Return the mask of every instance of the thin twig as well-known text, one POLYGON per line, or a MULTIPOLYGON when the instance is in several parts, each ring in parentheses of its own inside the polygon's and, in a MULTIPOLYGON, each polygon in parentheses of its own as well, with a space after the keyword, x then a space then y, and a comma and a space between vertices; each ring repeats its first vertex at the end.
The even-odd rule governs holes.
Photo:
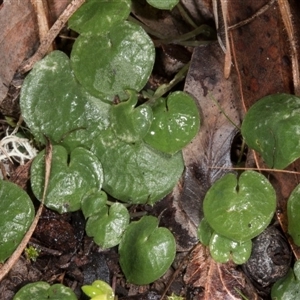
POLYGON ((54 24, 48 32, 47 35, 44 40, 42 40, 40 45, 38 49, 34 55, 20 66, 19 70, 21 73, 25 73, 32 69, 32 68, 34 64, 45 56, 49 48, 54 40, 68 20, 73 14, 85 1, 86 0, 73 0, 67 7, 54 24))
POLYGON ((35 217, 32 223, 27 232, 18 246, 14 252, 1 268, 0 271, 0 282, 7 275, 13 266, 19 258, 24 250, 30 239, 38 223, 43 207, 49 182, 50 173, 51 169, 52 155, 52 147, 51 143, 47 140, 47 143, 45 153, 45 178, 43 194, 42 201, 37 212, 35 217))
POLYGON ((259 168, 241 167, 207 167, 210 169, 218 169, 223 170, 221 169, 228 170, 233 170, 233 171, 237 170, 248 171, 246 170, 262 171, 271 172, 282 173, 293 174, 300 175, 300 172, 287 170, 274 169, 268 168, 259 168))

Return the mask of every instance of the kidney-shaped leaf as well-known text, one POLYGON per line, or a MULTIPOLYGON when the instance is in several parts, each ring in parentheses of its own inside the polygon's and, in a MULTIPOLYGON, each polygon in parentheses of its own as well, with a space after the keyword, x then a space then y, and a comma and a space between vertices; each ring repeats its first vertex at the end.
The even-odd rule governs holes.
POLYGON ((146 83, 151 73, 154 62, 154 47, 150 38, 144 30, 139 25, 124 21, 113 26, 109 32, 98 34, 91 34, 91 33, 80 35, 75 42, 71 55, 71 59, 75 74, 79 82, 93 95, 97 97, 110 96, 112 100, 115 95, 122 94, 125 89, 130 89, 138 91, 142 89, 146 83))
POLYGON ((251 240, 240 242, 233 241, 216 233, 214 233, 211 238, 209 246, 211 257, 216 261, 221 263, 225 263, 230 260, 237 264, 242 264, 246 262, 250 257, 252 248, 252 244, 251 240))
POLYGON ((269 224, 274 214, 276 206, 276 197, 274 189, 266 178, 262 175, 253 171, 246 171, 237 179, 234 174, 228 174, 216 181, 206 194, 203 205, 205 219, 214 230, 218 234, 236 241, 246 241, 252 239, 263 231, 269 224))
POLYGON ((152 121, 153 116, 151 107, 147 105, 142 105, 135 107, 137 103, 137 96, 135 92, 131 91, 126 91, 130 96, 128 100, 112 106, 110 112, 110 120, 112 128, 116 136, 120 139, 125 142, 130 143, 136 142, 140 140, 145 136, 149 129, 152 121))
POLYGON ((174 155, 170 156, 154 150, 143 143, 138 143, 128 144, 119 140, 109 128, 96 138, 91 150, 95 153, 102 163, 104 171, 104 179, 103 188, 107 193, 120 200, 131 203, 140 204, 148 203, 152 204, 156 201, 161 199, 171 191, 178 181, 183 171, 184 166, 181 151, 174 155))
POLYGON ((120 0, 116 1, 106 0, 98 1, 100 0, 90 0, 85 3, 73 14, 69 20, 68 25, 70 28, 79 33, 88 32, 92 32, 96 34, 100 32, 106 31, 116 23, 120 21, 124 20, 129 16, 130 12, 130 8, 131 0, 120 0))
POLYGON ((128 227, 123 237, 119 246, 120 262, 121 267, 128 281, 132 283, 142 285, 150 283, 162 276, 168 269, 174 260, 176 251, 176 245, 175 240, 171 232, 166 228, 158 227, 158 219, 152 216, 145 216, 136 222, 132 222, 128 227))
MULTIPOLYGON (((73 150, 69 156, 65 148, 61 146, 53 146, 53 152, 50 179, 45 201, 45 205, 49 208, 61 213, 75 211, 81 208, 81 201, 84 196, 92 190, 100 190, 102 186, 103 176, 102 167, 97 157, 89 151, 80 147, 73 150)), ((31 187, 36 197, 41 201, 42 197, 44 184, 44 150, 37 155, 32 164, 31 169, 31 187)))
POLYGON ((300 157, 300 132, 299 128, 300 124, 300 98, 293 95, 285 94, 277 94, 264 97, 257 102, 250 108, 245 117, 241 128, 242 134, 248 146, 260 153, 263 158, 269 167, 280 169, 283 169, 295 160, 300 157))
POLYGON ((178 91, 169 95, 167 99, 161 98, 157 100, 153 107, 153 121, 147 135, 143 140, 154 148, 167 153, 173 154, 180 150, 189 143, 198 132, 200 124, 199 112, 194 100, 186 93, 178 91))
POLYGON ((128 211, 123 204, 118 203, 114 203, 108 210, 107 206, 105 205, 102 210, 92 216, 88 218, 86 225, 86 232, 88 236, 93 237, 95 243, 99 245, 103 248, 110 248, 115 246, 119 244, 122 236, 129 223, 130 217, 128 211))
POLYGON ((84 196, 81 202, 81 208, 85 218, 87 219, 89 217, 96 214, 101 211, 106 207, 107 199, 107 194, 103 191, 97 191, 95 192, 94 190, 84 196))
POLYGON ((170 10, 172 9, 178 4, 179 0, 147 0, 148 3, 152 6, 159 9, 170 10))
POLYGON ((16 185, 12 183, 6 181, 0 180, 0 251, 0 262, 4 262, 13 252, 19 244, 32 222, 34 217, 34 208, 32 202, 26 192, 16 185))
POLYGON ((107 117, 109 106, 98 99, 96 99, 83 90, 75 79, 71 70, 69 58, 63 52, 57 51, 53 51, 46 57, 37 63, 24 81, 21 92, 20 104, 23 118, 38 142, 44 143, 46 135, 54 144, 62 144, 70 151, 77 146, 87 144, 93 137, 96 133, 96 128, 103 128, 107 127, 107 117))
POLYGON ((300 218, 300 185, 298 185, 293 191, 290 196, 287 203, 288 226, 288 233, 292 236, 293 240, 296 245, 300 246, 300 224, 299 220, 300 218))
POLYGON ((23 300, 27 299, 38 300, 78 300, 75 294, 70 288, 65 286, 61 284, 55 284, 51 286, 47 282, 39 281, 41 282, 30 283, 22 287, 16 294, 12 300, 23 300))

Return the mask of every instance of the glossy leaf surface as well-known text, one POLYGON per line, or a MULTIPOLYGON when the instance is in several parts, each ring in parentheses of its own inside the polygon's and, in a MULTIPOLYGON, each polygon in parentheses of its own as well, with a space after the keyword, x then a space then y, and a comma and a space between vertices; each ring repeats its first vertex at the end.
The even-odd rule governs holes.
POLYGON ((231 240, 216 233, 214 233, 211 238, 209 245, 210 253, 214 260, 221 263, 225 263, 230 260, 237 264, 242 264, 246 262, 249 258, 251 254, 252 244, 251 240, 246 241, 242 242, 236 242, 231 240))
POLYGON ((300 157, 300 123, 299 119, 300 113, 300 98, 293 95, 285 94, 277 94, 264 97, 254 104, 249 110, 245 117, 241 128, 242 134, 248 146, 260 153, 268 166, 272 168, 283 169, 300 157))
POLYGON ((105 192, 101 191, 91 191, 90 193, 86 194, 83 198, 81 202, 81 208, 85 218, 87 219, 89 217, 96 214, 101 211, 102 211, 104 207, 106 207, 107 198, 107 194, 105 192))
POLYGON ((214 232, 213 230, 205 219, 206 218, 203 218, 200 223, 198 227, 197 234, 198 237, 200 241, 203 245, 208 246, 211 239, 212 235, 214 232))
POLYGON ((184 166, 181 151, 175 155, 171 156, 155 151, 143 143, 128 144, 123 142, 116 138, 111 129, 108 129, 96 138, 93 145, 92 150, 102 163, 104 171, 104 179, 103 188, 107 193, 120 200, 131 203, 146 203, 151 204, 161 199, 171 191, 179 179, 183 171, 184 166))
POLYGON ((298 185, 293 191, 290 196, 287 203, 288 226, 288 233, 292 236, 293 240, 296 245, 300 246, 300 224, 299 220, 300 218, 300 185, 298 185))
MULTIPOLYGON (((69 157, 65 148, 61 146, 54 146, 53 149, 51 172, 45 201, 45 205, 49 208, 61 213, 75 211, 81 208, 81 201, 84 196, 92 190, 99 191, 101 190, 103 179, 103 173, 101 164, 97 157, 89 151, 83 148, 77 148, 71 152, 69 157)), ((44 151, 41 151, 34 160, 31 167, 31 187, 36 197, 40 200, 42 199, 43 188, 44 184, 44 151)))
POLYGON ((149 130, 152 120, 153 116, 151 107, 147 105, 142 105, 135 107, 137 103, 137 96, 135 92, 131 91, 126 92, 130 95, 128 100, 112 106, 110 112, 110 121, 112 125, 112 128, 116 136, 121 140, 127 143, 133 143, 141 140, 146 134, 149 130))
POLYGON ((87 235, 93 237, 95 243, 105 249, 113 247, 119 244, 122 236, 129 223, 130 216, 128 211, 123 204, 118 203, 114 203, 109 209, 106 205, 98 212, 92 216, 88 218, 86 225, 86 231, 87 235))
POLYGON ((198 132, 200 125, 200 119, 198 109, 193 99, 188 94, 178 91, 180 92, 175 92, 169 95, 167 99, 161 98, 157 100, 152 108, 153 110, 153 121, 149 131, 144 140, 155 149, 168 153, 173 154, 180 150, 189 143, 198 132))
POLYGON ((108 126, 107 118, 109 105, 91 96, 81 88, 73 75, 67 55, 59 51, 53 51, 42 60, 36 63, 33 69, 25 79, 22 87, 20 103, 23 118, 38 142, 45 143, 44 135, 46 136, 55 144, 60 144, 66 147, 70 151, 80 145, 88 145, 90 141, 97 132, 97 128, 102 129, 108 126))
POLYGON ((124 20, 129 16, 130 12, 130 8, 131 0, 120 0, 116 1, 106 0, 88 0, 73 14, 69 20, 68 25, 70 28, 79 33, 90 32, 97 33, 106 31, 110 29, 114 24, 120 21, 124 20))
POLYGON ((205 218, 214 231, 220 235, 236 241, 246 241, 252 239, 263 231, 269 224, 274 214, 276 206, 276 197, 274 189, 266 178, 262 175, 253 171, 247 171, 242 173, 238 179, 234 174, 227 174, 220 179, 216 181, 206 194, 203 206, 205 218))
POLYGON ((21 288, 16 294, 12 300, 23 300, 28 299, 37 300, 77 300, 75 293, 69 288, 61 284, 55 284, 51 286, 47 282, 39 281, 41 282, 30 283, 21 288))
POLYGON ((26 192, 16 185, 7 181, 0 180, 0 216, 0 262, 4 262, 13 252, 17 247, 31 224, 33 220, 35 212, 32 202, 26 192))
POLYGON ((147 0, 148 3, 152 6, 159 9, 170 10, 172 9, 178 4, 179 0, 147 0))
POLYGON ((119 246, 120 262, 121 267, 128 281, 135 284, 142 285, 150 283, 162 276, 168 269, 174 260, 176 251, 176 245, 175 240, 171 232, 166 228, 158 227, 158 219, 152 216, 146 216, 138 221, 131 223, 128 227, 119 246))
POLYGON ((111 286, 105 282, 101 280, 96 280, 91 284, 93 285, 85 285, 81 288, 85 294, 93 299, 98 300, 114 300, 114 293, 111 286))
POLYGON ((155 53, 153 44, 150 38, 140 26, 129 22, 125 21, 119 23, 112 27, 110 31, 106 33, 92 34, 90 33, 79 36, 74 44, 71 56, 72 64, 77 80, 86 88, 88 92, 97 97, 110 96, 112 101, 115 95, 123 94, 125 89, 130 89, 138 91, 142 89, 146 83, 151 73, 154 62, 155 53))

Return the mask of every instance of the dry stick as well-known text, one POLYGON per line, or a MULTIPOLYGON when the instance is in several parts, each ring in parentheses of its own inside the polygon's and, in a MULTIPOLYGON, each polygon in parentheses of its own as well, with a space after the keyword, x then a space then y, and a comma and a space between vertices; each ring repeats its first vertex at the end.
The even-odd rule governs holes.
POLYGON ((266 4, 262 7, 254 14, 250 17, 240 22, 228 27, 228 30, 233 30, 243 26, 251 22, 257 17, 269 9, 277 0, 270 0, 270 2, 266 4))
POLYGON ((278 3, 281 15, 285 28, 286 29, 289 41, 291 50, 292 70, 294 87, 294 91, 295 95, 299 96, 300 94, 300 81, 299 68, 298 55, 297 51, 295 34, 292 23, 291 17, 292 17, 289 4, 287 0, 278 0, 278 3))
POLYGON ((241 170, 246 171, 244 170, 264 171, 269 172, 284 173, 300 175, 300 172, 287 170, 274 169, 266 168, 258 168, 242 167, 210 167, 208 168, 213 169, 236 170, 241 170))
MULTIPOLYGON (((48 21, 49 13, 48 6, 46 0, 31 0, 31 2, 34 8, 36 13, 39 31, 39 37, 40 41, 44 40, 46 37, 49 30, 49 19, 48 21)), ((53 45, 50 45, 48 52, 54 51, 53 50, 53 45)))
POLYGON ((21 73, 25 73, 32 69, 32 68, 34 64, 45 56, 49 48, 54 40, 68 20, 72 15, 85 1, 86 0, 73 0, 59 17, 51 28, 48 32, 46 38, 42 40, 40 45, 38 49, 34 55, 20 66, 19 70, 21 73))
POLYGON ((51 143, 47 140, 47 144, 45 152, 45 178, 43 194, 41 203, 34 219, 32 223, 27 232, 23 238, 21 242, 12 255, 5 263, 1 268, 0 271, 0 282, 5 277, 19 258, 29 241, 36 227, 43 209, 43 205, 45 200, 47 188, 48 187, 51 168, 52 156, 52 147, 51 143))

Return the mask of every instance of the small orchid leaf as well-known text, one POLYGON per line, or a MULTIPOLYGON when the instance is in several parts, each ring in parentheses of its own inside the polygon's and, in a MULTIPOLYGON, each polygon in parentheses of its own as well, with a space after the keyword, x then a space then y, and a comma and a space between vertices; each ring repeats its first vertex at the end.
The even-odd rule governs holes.
POLYGON ((94 142, 91 150, 99 158, 102 163, 104 171, 104 178, 103 189, 109 194, 115 198, 122 201, 137 204, 143 204, 145 203, 152 204, 161 199, 173 189, 181 176, 184 166, 181 151, 173 156, 166 155, 152 149, 142 142, 130 144, 120 141, 113 133, 110 128, 97 137, 94 142))
POLYGON ((210 253, 214 260, 220 263, 225 263, 230 260, 237 264, 242 264, 246 262, 250 257, 252 248, 252 244, 251 240, 246 241, 242 242, 236 242, 231 240, 216 233, 214 233, 211 238, 209 245, 210 253))
POLYGON ((16 185, 7 181, 0 180, 0 209, 1 213, 0 222, 0 263, 4 262, 14 251, 22 240, 33 220, 35 212, 32 202, 26 192, 16 185))
POLYGON ((175 257, 176 249, 176 245, 175 240, 171 232, 166 228, 158 227, 158 219, 152 216, 145 216, 138 221, 133 222, 129 225, 125 233, 119 246, 120 262, 121 267, 128 281, 135 284, 142 285, 151 283, 163 275, 171 265, 175 257))
POLYGON ((112 128, 116 136, 121 140, 127 143, 133 143, 141 140, 145 136, 149 129, 152 121, 153 116, 151 107, 147 105, 142 105, 135 107, 137 103, 137 96, 135 92, 131 91, 126 91, 130 96, 128 100, 112 106, 110 112, 110 120, 112 128))
POLYGON ((116 1, 106 0, 98 1, 100 0, 88 0, 73 14, 69 20, 68 25, 70 28, 79 33, 83 33, 90 32, 96 33, 107 31, 116 23, 123 20, 127 19, 130 13, 131 4, 131 0, 120 0, 116 1))
POLYGON ((45 300, 78 300, 75 294, 70 288, 65 286, 61 284, 55 284, 51 286, 46 282, 41 281, 39 282, 29 283, 21 288, 14 296, 13 300, 22 300, 29 299, 36 300, 34 299, 45 300))
POLYGON ((104 103, 100 100, 93 97, 81 88, 74 76, 70 66, 69 58, 63 52, 57 51, 53 51, 42 60, 35 64, 34 68, 25 79, 22 88, 20 100, 20 104, 23 118, 38 142, 45 144, 45 135, 50 139, 53 144, 60 144, 67 148, 69 152, 77 146, 89 144, 89 141, 98 133, 96 129, 105 129, 108 125, 107 115, 110 105, 104 103))
POLYGON ((179 2, 179 0, 147 0, 148 3, 152 6, 156 8, 166 10, 170 10, 174 8, 179 2))
POLYGON ((277 94, 264 97, 257 102, 250 108, 245 117, 241 129, 242 134, 248 146, 260 153, 267 165, 272 168, 283 169, 300 157, 300 133, 299 128, 300 98, 296 96, 287 94, 277 94))
POLYGON ((81 202, 81 208, 85 218, 87 219, 89 217, 96 214, 101 211, 106 207, 107 199, 107 194, 103 191, 91 191, 91 192, 84 196, 81 202))
MULTIPOLYGON (((89 151, 83 148, 77 148, 73 150, 69 156, 65 148, 61 146, 53 146, 51 172, 45 201, 45 205, 49 208, 61 213, 70 212, 80 209, 82 198, 92 190, 98 191, 102 188, 103 173, 101 164, 96 156, 89 151)), ((41 151, 34 160, 31 167, 31 187, 36 197, 41 201, 44 184, 44 151, 41 151)))
POLYGON ((90 217, 89 218, 86 225, 86 232, 88 236, 93 237, 95 243, 103 248, 110 248, 115 246, 119 244, 122 236, 129 223, 130 217, 128 211, 123 204, 118 203, 114 203, 108 211, 107 205, 96 214, 90 217))
POLYGON ((113 291, 111 286, 105 282, 100 280, 97 280, 93 282, 92 285, 85 285, 81 288, 83 291, 87 296, 92 298, 92 300, 113 300, 115 299, 114 295, 114 291, 113 291))
POLYGON ((274 214, 276 206, 276 195, 272 186, 264 176, 254 171, 246 171, 237 179, 234 174, 227 174, 220 179, 216 181, 206 194, 203 205, 204 215, 206 220, 216 233, 235 241, 246 241, 251 239, 260 234, 269 224, 274 214))
POLYGON ((194 137, 198 132, 200 125, 200 121, 199 112, 194 100, 186 93, 180 91, 170 94, 167 99, 163 98, 158 99, 152 108, 153 108, 153 121, 149 131, 144 140, 155 149, 168 153, 173 154, 185 147, 194 137))
POLYGON ((294 266, 294 270, 292 269, 291 268, 285 277, 277 281, 272 287, 271 292, 271 296, 272 300, 276 300, 278 299, 282 300, 299 299, 300 295, 300 284, 298 271, 299 265, 299 261, 296 261, 296 262, 294 266))
POLYGON ((93 34, 90 33, 81 35, 77 38, 72 50, 71 57, 72 65, 77 79, 88 92, 96 97, 110 96, 112 101, 116 95, 123 94, 125 89, 130 89, 138 91, 142 89, 146 83, 151 73, 153 67, 155 54, 153 43, 145 31, 140 26, 126 21, 117 23, 110 31, 105 33, 93 34))
POLYGON ((300 185, 297 185, 297 186, 293 191, 290 196, 287 203, 287 207, 288 225, 288 233, 292 236, 294 243, 298 246, 300 246, 300 226, 299 222, 300 210, 300 185))
POLYGON ((214 232, 213 230, 205 219, 206 218, 203 218, 200 223, 197 231, 197 235, 200 241, 203 245, 208 246, 211 239, 212 235, 214 232))

